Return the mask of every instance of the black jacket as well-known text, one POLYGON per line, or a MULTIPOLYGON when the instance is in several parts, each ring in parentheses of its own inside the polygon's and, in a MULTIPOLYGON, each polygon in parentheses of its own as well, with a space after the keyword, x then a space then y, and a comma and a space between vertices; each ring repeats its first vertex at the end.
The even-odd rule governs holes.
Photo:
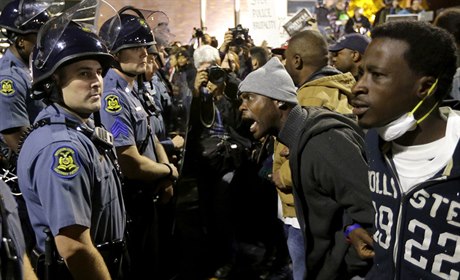
POLYGON ((368 185, 367 166, 365 157, 364 142, 360 130, 352 119, 322 108, 303 108, 296 106, 289 115, 285 125, 279 133, 279 140, 288 146, 290 150, 290 165, 294 187, 294 196, 297 215, 304 234, 306 249, 306 262, 308 279, 348 279, 355 275, 364 275, 367 271, 370 264, 361 261, 353 247, 346 243, 342 227, 355 221, 368 228, 372 226, 374 214, 368 185))

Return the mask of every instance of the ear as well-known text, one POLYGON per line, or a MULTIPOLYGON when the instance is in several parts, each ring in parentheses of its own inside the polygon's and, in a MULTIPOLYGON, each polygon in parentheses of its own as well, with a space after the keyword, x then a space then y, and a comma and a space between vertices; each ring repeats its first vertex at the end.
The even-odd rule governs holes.
POLYGON ((16 41, 16 45, 17 47, 22 49, 23 47, 24 49, 24 44, 25 46, 24 41, 25 41, 24 37, 20 36, 19 35, 16 41))
POLYGON ((360 61, 362 57, 360 53, 357 51, 353 51, 351 55, 353 62, 355 62, 355 63, 360 61))
POLYGON ((303 61, 300 55, 299 54, 295 54, 297 55, 294 55, 293 62, 295 63, 293 63, 295 67, 295 68, 299 70, 303 68, 303 61))
POLYGON ((437 88, 437 80, 435 77, 429 76, 424 76, 419 79, 417 91, 417 95, 421 100, 429 95, 432 96, 436 90, 437 88))
POLYGON ((274 100, 275 104, 275 106, 279 108, 280 109, 284 109, 286 107, 286 103, 283 101, 278 100, 274 100))

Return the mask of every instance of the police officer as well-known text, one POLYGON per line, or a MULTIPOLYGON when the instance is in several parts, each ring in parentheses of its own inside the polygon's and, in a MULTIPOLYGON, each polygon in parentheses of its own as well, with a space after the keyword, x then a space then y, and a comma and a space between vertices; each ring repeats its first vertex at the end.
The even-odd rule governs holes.
MULTIPOLYGON (((61 258, 57 261, 63 261, 74 279, 103 279, 118 278, 117 274, 119 267, 126 222, 125 211, 121 191, 121 182, 117 168, 115 153, 112 149, 111 136, 107 131, 95 126, 90 116, 100 110, 104 75, 113 59, 97 35, 91 32, 89 28, 75 21, 68 21, 73 18, 66 13, 64 18, 58 17, 49 21, 40 31, 34 52, 33 71, 33 90, 36 98, 44 98, 48 106, 41 111, 31 131, 20 148, 18 163, 18 174, 20 188, 26 200, 29 214, 36 235, 37 245, 37 255, 45 253, 46 265, 44 269, 50 279, 66 279, 71 277, 61 271, 63 265, 49 266, 49 262, 56 263, 56 259, 48 260, 49 256, 56 253, 48 249, 54 245, 61 258), (54 237, 54 243, 48 240, 54 237), (47 228, 51 234, 46 234, 47 228)), ((39 275, 41 267, 37 267, 39 275)))
POLYGON ((10 46, 5 53, 0 62, 0 131, 7 145, 15 152, 22 134, 33 121, 44 105, 41 101, 30 99, 31 79, 31 74, 29 68, 29 58, 36 41, 38 29, 50 18, 47 9, 49 6, 46 1, 39 2, 28 0, 14 0, 6 5, 0 15, 0 27, 5 29, 10 46))
POLYGON ((6 280, 21 279, 37 279, 25 251, 25 246, 24 239, 18 215, 17 205, 14 198, 11 193, 9 188, 5 182, 0 179, 0 241, 0 264, 1 270, 0 275, 0 279, 6 280))
POLYGON ((109 70, 104 79, 103 105, 101 111, 101 119, 106 128, 112 132, 122 172, 125 178, 125 198, 128 215, 131 221, 128 231, 130 238, 129 247, 133 273, 133 279, 141 279, 142 275, 155 273, 155 264, 158 260, 157 252, 158 248, 155 199, 165 201, 172 196, 172 185, 178 174, 176 167, 170 163, 163 147, 159 142, 149 121, 149 114, 153 113, 153 100, 144 100, 147 96, 138 90, 139 76, 145 73, 147 61, 147 48, 155 44, 151 29, 146 23, 140 11, 127 5, 118 12, 121 20, 121 28, 117 30, 112 22, 113 18, 109 19, 102 25, 99 34, 106 43, 115 58, 115 66, 109 70), (137 16, 127 12, 135 12, 137 16))
POLYGON ((184 138, 180 135, 175 135, 171 138, 168 132, 171 127, 171 109, 173 105, 171 98, 166 85, 160 73, 159 74, 160 68, 158 62, 159 53, 155 45, 148 48, 147 66, 147 70, 144 76, 145 80, 144 81, 145 90, 150 94, 155 102, 156 112, 152 116, 150 121, 153 126, 156 135, 165 149, 167 154, 171 158, 173 154, 183 148, 184 144, 184 138))
MULTIPOLYGON (((36 41, 38 30, 50 17, 47 9, 51 7, 50 2, 44 1, 37 2, 32 0, 13 0, 5 6, 0 15, 0 27, 7 31, 3 33, 8 39, 10 46, 0 60, 0 139, 0 145, 4 147, 1 152, 5 158, 1 167, 14 173, 16 164, 16 154, 19 141, 23 133, 33 122, 38 113, 43 109, 44 103, 39 100, 34 100, 30 97, 32 77, 29 68, 29 58, 36 41)), ((27 214, 26 207, 22 196, 15 196, 28 251, 34 247, 35 239, 27 214)), ((9 186, 17 193, 17 185, 10 180, 9 186)))

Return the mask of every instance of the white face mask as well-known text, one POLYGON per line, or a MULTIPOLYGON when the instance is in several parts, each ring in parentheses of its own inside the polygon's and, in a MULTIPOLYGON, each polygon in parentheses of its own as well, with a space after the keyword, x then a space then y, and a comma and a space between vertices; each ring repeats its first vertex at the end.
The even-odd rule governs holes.
POLYGON ((397 119, 389 123, 384 126, 376 128, 377 131, 381 138, 388 142, 396 139, 404 135, 407 131, 411 131, 416 128, 417 122, 414 117, 412 113, 406 113, 397 119))
POLYGON ((433 85, 430 88, 427 95, 416 105, 412 111, 405 114, 393 121, 381 127, 376 128, 377 131, 381 138, 387 142, 392 141, 400 137, 409 131, 413 131, 424 119, 430 115, 433 110, 437 107, 438 102, 432 107, 428 113, 418 120, 415 120, 414 115, 415 111, 419 108, 426 98, 432 94, 437 84, 438 80, 437 79, 433 85))

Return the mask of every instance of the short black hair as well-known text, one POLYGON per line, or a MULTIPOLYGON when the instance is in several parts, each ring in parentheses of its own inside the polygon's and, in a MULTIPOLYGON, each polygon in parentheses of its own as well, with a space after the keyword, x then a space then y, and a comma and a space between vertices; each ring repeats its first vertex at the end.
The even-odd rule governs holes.
POLYGON ((269 59, 269 54, 267 50, 263 47, 260 47, 256 46, 254 47, 253 47, 249 50, 250 56, 254 58, 258 61, 259 65, 259 67, 261 67, 266 64, 269 59))
POLYGON ((455 40, 457 44, 460 44, 460 7, 453 7, 455 8, 451 8, 443 10, 436 18, 434 22, 434 25, 444 29, 454 35, 455 40))
POLYGON ((404 41, 409 45, 409 50, 403 55, 410 68, 416 73, 433 77, 438 78, 438 86, 435 95, 438 100, 442 100, 450 91, 453 77, 456 70, 456 48, 454 39, 452 35, 446 31, 427 22, 415 21, 396 21, 384 23, 378 26, 373 30, 371 36, 373 40, 380 38, 386 38, 404 41))

